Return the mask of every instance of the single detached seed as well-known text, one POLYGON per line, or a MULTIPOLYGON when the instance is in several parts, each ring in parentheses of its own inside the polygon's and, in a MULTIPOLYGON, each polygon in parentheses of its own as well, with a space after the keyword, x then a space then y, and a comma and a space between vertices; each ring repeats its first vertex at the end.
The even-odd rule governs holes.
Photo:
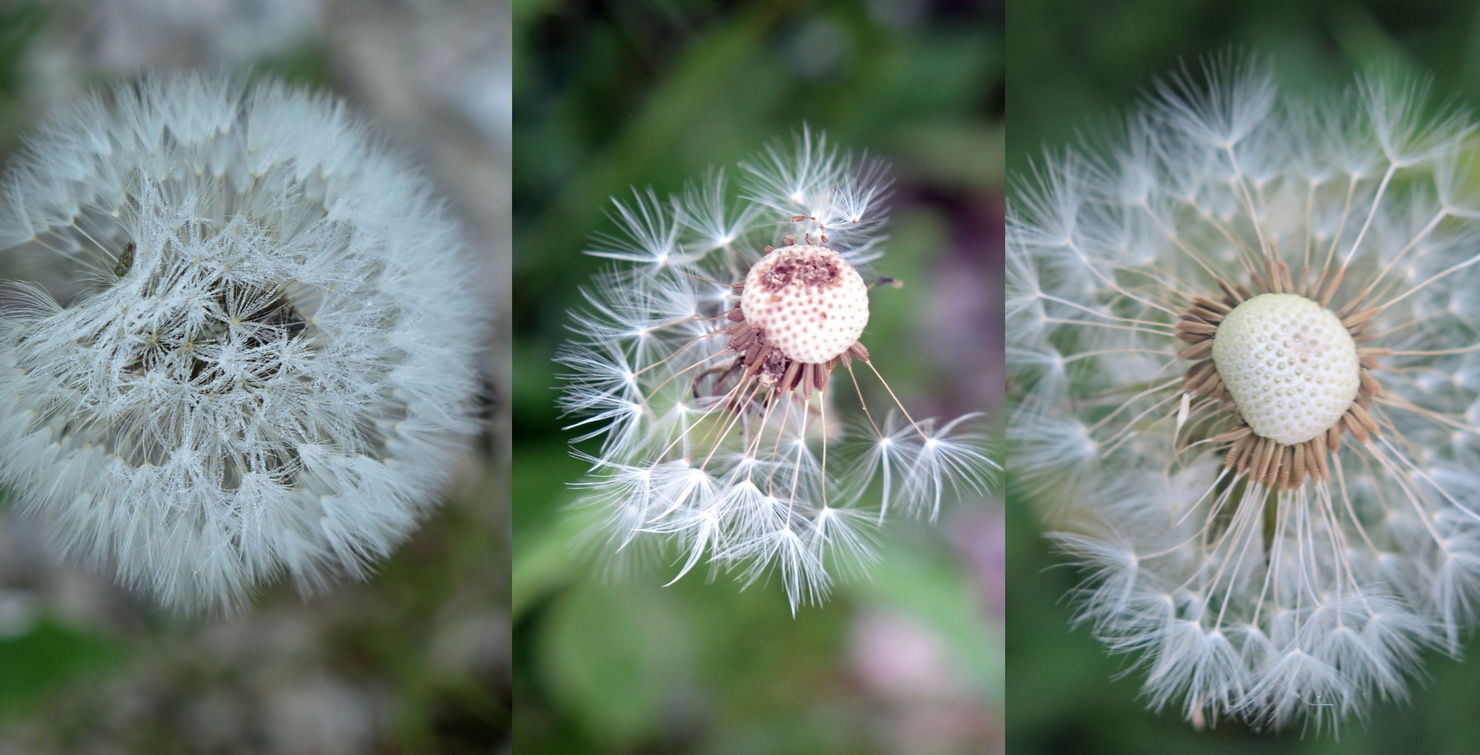
POLYGON ((1213 362, 1244 420, 1255 434, 1289 446, 1313 439, 1337 423, 1351 405, 1360 387, 1360 362, 1355 341, 1335 313, 1302 296, 1291 294, 1260 294, 1237 306, 1219 324, 1212 348, 1213 362))
POLYGON ((752 327, 764 333, 766 340, 786 357, 798 362, 818 364, 826 363, 842 354, 857 341, 868 321, 868 289, 861 276, 837 253, 824 247, 805 245, 792 245, 775 249, 753 266, 746 278, 740 303, 745 319, 752 327))

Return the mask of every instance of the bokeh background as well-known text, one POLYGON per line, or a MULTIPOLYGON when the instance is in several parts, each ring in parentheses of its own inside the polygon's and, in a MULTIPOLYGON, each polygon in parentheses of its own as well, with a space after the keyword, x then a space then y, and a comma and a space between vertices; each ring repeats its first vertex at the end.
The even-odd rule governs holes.
POLYGON ((882 530, 882 559, 872 578, 840 586, 828 604, 791 613, 779 584, 740 587, 725 577, 710 585, 697 573, 666 589, 660 573, 607 581, 579 545, 569 512, 584 465, 572 459, 555 405, 558 367, 551 362, 583 282, 604 263, 581 253, 594 233, 612 232, 610 196, 628 197, 634 184, 672 193, 711 165, 730 165, 808 124, 841 145, 889 160, 895 182, 890 240, 878 272, 905 281, 903 289, 874 291, 867 343, 876 363, 910 406, 930 415, 985 409, 1001 432, 1002 5, 988 2, 627 2, 515 3, 514 323, 515 527, 514 551, 515 731, 518 751, 546 753, 988 753, 1002 751, 1002 518, 1000 501, 968 501, 943 512, 938 527, 901 521, 882 530))
MULTIPOLYGON (((345 584, 307 603, 284 585, 267 589, 246 615, 229 618, 176 617, 86 571, 57 566, 39 545, 37 527, 0 497, 0 753, 301 753, 305 755, 508 752, 511 721, 509 437, 509 280, 489 272, 487 306, 500 315, 487 366, 489 430, 459 462, 458 482, 445 504, 368 582, 345 584)), ((216 0, 200 3, 171 0, 0 0, 0 165, 47 113, 91 91, 152 71, 208 67, 281 78, 347 99, 394 146, 416 161, 446 197, 491 271, 509 270, 511 113, 510 3, 506 0, 216 0)))
MULTIPOLYGON (((1430 78, 1436 100, 1480 110, 1480 14, 1475 3, 1432 0, 1304 1, 1280 0, 1117 0, 1036 0, 1009 5, 1006 53, 1009 176, 1023 173, 1046 147, 1059 147, 1112 126, 1149 90, 1155 78, 1183 65, 1197 66, 1201 55, 1234 49, 1271 57, 1286 91, 1322 94, 1350 84, 1356 72, 1376 65, 1430 78)), ((1115 679, 1128 663, 1107 657, 1086 630, 1070 629, 1072 610, 1065 596, 1083 575, 1057 564, 1040 536, 1034 502, 1009 486, 1007 640, 1008 750, 1016 755, 1047 753, 1472 753, 1480 736, 1480 643, 1471 642, 1466 662, 1431 653, 1408 701, 1377 704, 1368 721, 1347 720, 1337 736, 1259 735, 1228 721, 1205 733, 1195 732, 1173 709, 1157 716, 1138 699, 1141 676, 1137 671, 1115 679)))

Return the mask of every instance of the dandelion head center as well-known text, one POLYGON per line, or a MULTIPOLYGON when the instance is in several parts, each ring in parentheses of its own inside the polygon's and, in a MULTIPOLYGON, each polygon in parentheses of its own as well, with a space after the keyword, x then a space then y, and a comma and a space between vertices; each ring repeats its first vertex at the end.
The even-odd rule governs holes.
POLYGON ((744 282, 740 307, 746 321, 754 329, 764 333, 767 341, 786 358, 800 363, 823 364, 835 359, 856 343, 868 321, 868 288, 859 273, 836 252, 825 247, 793 244, 772 250, 751 268, 744 282))
POLYGON ((1339 422, 1357 396, 1361 381, 1361 366, 1355 341, 1336 314, 1302 295, 1265 292, 1234 307, 1219 325, 1212 346, 1212 361, 1243 419, 1255 434, 1291 447, 1322 435, 1339 422))

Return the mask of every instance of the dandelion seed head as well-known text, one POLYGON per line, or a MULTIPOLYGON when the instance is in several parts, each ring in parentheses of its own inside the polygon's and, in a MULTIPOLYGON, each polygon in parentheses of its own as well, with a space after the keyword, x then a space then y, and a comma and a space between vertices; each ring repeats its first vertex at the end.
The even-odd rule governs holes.
POLYGON ((0 482, 15 489, 24 508, 46 519, 59 552, 181 609, 235 608, 262 583, 286 575, 306 594, 322 589, 335 575, 361 576, 414 528, 449 478, 449 460, 479 425, 472 415, 484 321, 474 286, 476 266, 454 223, 414 172, 376 146, 339 104, 285 87, 197 75, 148 80, 78 104, 39 133, 6 173, 0 221, 0 262, 9 280, 0 289, 0 482))
POLYGON ((1089 574, 1078 596, 1081 618, 1112 652, 1133 654, 1152 708, 1174 707, 1199 727, 1233 716, 1263 728, 1332 726, 1381 699, 1400 698, 1424 648, 1454 651, 1475 617, 1480 521, 1476 369, 1480 350, 1467 335, 1480 326, 1471 302, 1480 274, 1473 177, 1460 177, 1476 132, 1469 114, 1425 105, 1423 85, 1378 75, 1365 76, 1345 94, 1317 101, 1282 93, 1268 65, 1227 56, 1171 78, 1130 120, 1119 145, 1052 155, 1008 207, 1009 363, 1018 394, 1008 428, 1018 479, 1048 505, 1061 549, 1089 574))
POLYGON ((570 370, 564 407, 574 415, 583 440, 601 436, 600 454, 577 453, 591 463, 583 504, 608 508, 605 542, 647 544, 681 576, 703 565, 749 584, 777 578, 794 609, 825 597, 838 571, 849 574, 872 561, 870 530, 891 510, 932 518, 945 501, 982 492, 997 470, 971 415, 946 421, 912 417, 885 381, 892 355, 873 355, 863 343, 872 293, 860 270, 880 256, 886 187, 879 163, 835 150, 820 135, 805 129, 791 145, 774 144, 759 161, 743 164, 743 184, 737 198, 724 171, 714 170, 666 202, 652 191, 638 193, 639 204, 616 214, 624 233, 603 239, 598 253, 622 264, 586 294, 590 309, 575 316, 575 339, 560 356, 570 370), (619 388, 637 407, 617 417, 610 409, 617 387, 608 374, 631 376, 619 388), (647 329, 642 340, 632 337, 627 321, 640 321, 647 329), (654 317, 650 310, 659 304, 680 317, 654 317), (859 402, 835 400, 839 390, 857 395, 859 402), (651 483, 634 483, 644 469, 652 473, 651 483))

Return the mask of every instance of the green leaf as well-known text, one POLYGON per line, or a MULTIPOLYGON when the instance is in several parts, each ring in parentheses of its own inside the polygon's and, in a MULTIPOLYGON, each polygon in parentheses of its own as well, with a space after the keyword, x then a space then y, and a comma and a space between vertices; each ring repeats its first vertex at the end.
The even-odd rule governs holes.
POLYGON ((556 525, 542 527, 536 532, 521 538, 515 550, 512 580, 512 616, 517 620, 538 601, 572 579, 573 575, 591 568, 574 549, 573 542, 592 524, 579 511, 560 515, 556 525))
POLYGON ((42 618, 22 634, 0 637, 0 718, 22 713, 36 703, 46 694, 66 681, 109 664, 117 658, 116 649, 102 638, 81 632, 50 619, 42 618))
POLYGON ((677 683, 690 675, 693 664, 691 652, 685 640, 690 634, 666 595, 651 586, 583 583, 564 595, 552 609, 544 642, 544 674, 554 697, 600 741, 630 742, 658 728, 660 711, 673 699, 677 683))

